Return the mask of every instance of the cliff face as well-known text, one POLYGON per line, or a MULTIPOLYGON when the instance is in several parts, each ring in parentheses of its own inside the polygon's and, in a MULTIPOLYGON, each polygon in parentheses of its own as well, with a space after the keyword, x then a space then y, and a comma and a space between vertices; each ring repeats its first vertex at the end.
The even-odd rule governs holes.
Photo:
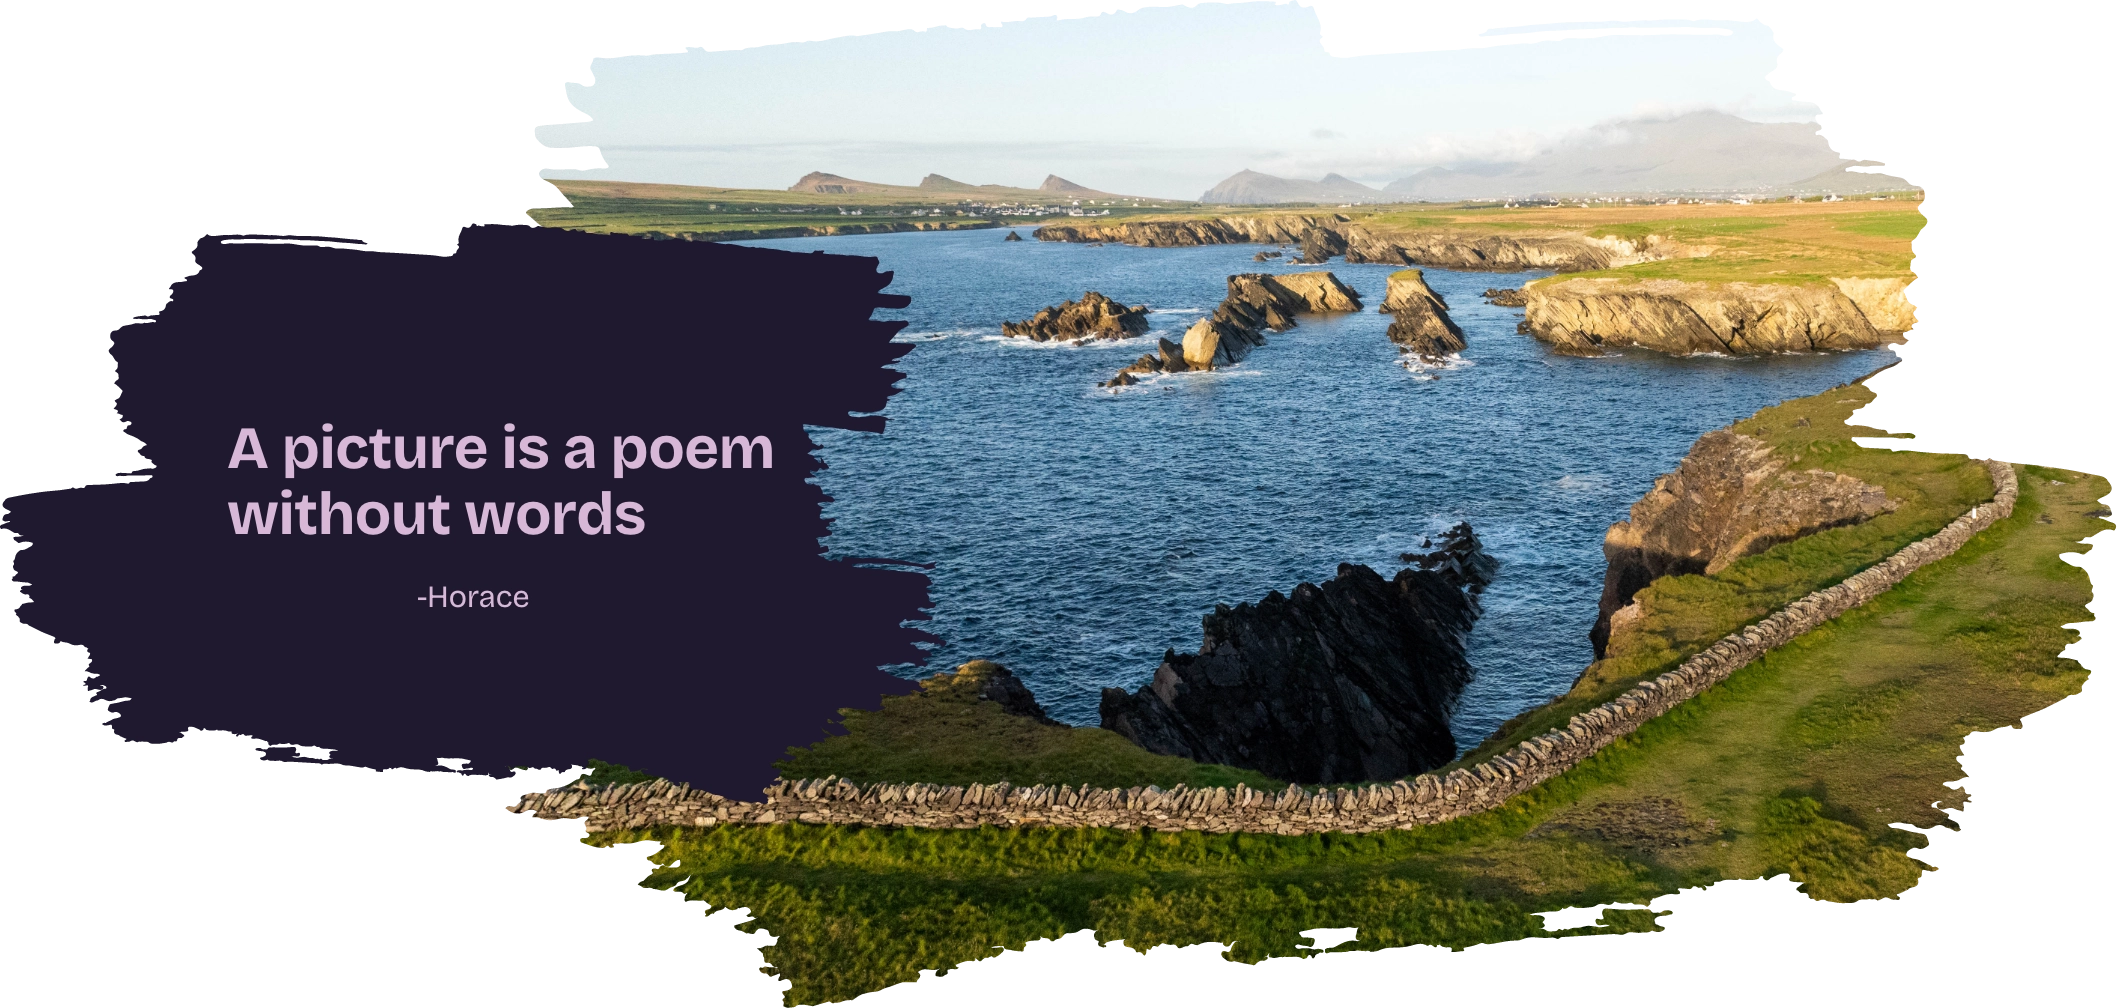
POLYGON ((1461 330, 1448 315, 1445 301, 1426 284, 1420 270, 1409 269, 1390 275, 1381 311, 1395 315, 1387 332, 1388 337, 1406 352, 1431 360, 1466 349, 1467 345, 1461 330))
POLYGON ((1897 503, 1880 488, 1846 475, 1813 469, 1793 472, 1762 440, 1719 429, 1701 436, 1674 472, 1664 476, 1631 510, 1629 520, 1614 524, 1606 534, 1604 549, 1608 567, 1596 625, 1591 634, 1598 659, 1604 656, 1613 623, 1622 620, 1634 594, 1658 578, 1678 574, 1715 574, 1736 560, 1823 529, 1862 522, 1895 509, 1897 503))
POLYGON ((1893 278, 1834 278, 1830 280, 1862 313, 1876 329, 1886 334, 1901 334, 1911 329, 1915 323, 1914 309, 1906 296, 1907 281, 1893 278))
POLYGON ((1593 356, 1607 349, 1636 346, 1673 354, 1717 352, 1744 354, 1870 348, 1902 340, 1874 325, 1851 298, 1836 288, 1747 283, 1709 284, 1669 280, 1631 280, 1583 278, 1535 283, 1525 288, 1526 331, 1562 352, 1593 356))
POLYGON ((1347 263, 1379 263, 1467 270, 1551 269, 1568 272, 1602 269, 1664 259, 1710 254, 1711 247, 1686 245, 1650 236, 1638 242, 1572 233, 1479 235, 1453 230, 1374 228, 1341 214, 1281 214, 1185 220, 1044 225, 1034 233, 1042 241, 1119 243, 1149 247, 1166 247, 1245 243, 1280 243, 1300 245, 1304 262, 1317 263, 1341 254, 1347 263))
POLYGON ((1071 301, 1045 308, 1023 322, 1003 322, 1001 328, 1002 335, 1027 338, 1037 341, 1054 341, 1078 339, 1120 339, 1145 333, 1149 326, 1144 316, 1149 312, 1144 305, 1128 307, 1096 291, 1087 291, 1079 302, 1071 301))
POLYGON ((1462 647, 1477 612, 1476 602, 1443 570, 1405 570, 1387 582, 1365 565, 1341 564, 1337 576, 1319 585, 1300 583, 1289 596, 1273 591, 1257 604, 1219 605, 1203 622, 1203 641, 1197 654, 1167 652, 1151 683, 1134 694, 1106 688, 1101 701, 1101 725, 1154 752, 1255 769, 1281 779, 1311 783, 1393 779, 1446 763, 1456 753, 1446 716, 1471 674, 1462 647))
POLYGON ((1144 355, 1101 386, 1136 385, 1136 374, 1212 370, 1243 360, 1252 350, 1265 344, 1264 330, 1284 331, 1295 326, 1294 316, 1300 313, 1361 310, 1359 296, 1330 273, 1322 271, 1286 274, 1241 274, 1228 277, 1228 294, 1211 315, 1192 325, 1184 334, 1180 347, 1163 338, 1156 354, 1144 355))

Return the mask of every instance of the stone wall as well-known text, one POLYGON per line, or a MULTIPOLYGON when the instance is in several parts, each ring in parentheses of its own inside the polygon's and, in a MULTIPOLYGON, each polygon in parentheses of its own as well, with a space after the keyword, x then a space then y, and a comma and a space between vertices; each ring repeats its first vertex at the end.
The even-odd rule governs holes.
POLYGON ((1877 596, 1919 568, 1955 552, 1975 534, 2012 513, 2018 488, 2015 472, 2005 463, 1987 462, 1997 489, 1994 499, 1858 575, 1803 597, 1775 614, 1724 638, 1670 671, 1575 717, 1565 726, 1521 743, 1490 760, 1446 773, 1363 787, 1260 791, 1243 786, 1205 789, 1144 787, 1109 789, 1063 786, 858 784, 833 778, 774 783, 761 802, 738 801, 660 780, 602 789, 579 784, 526 796, 509 811, 534 813, 541 818, 585 818, 590 832, 668 825, 697 826, 790 822, 965 828, 984 825, 1083 826, 1266 833, 1365 832, 1435 823, 1491 809, 1576 765, 1611 742, 1711 687, 1768 651, 1877 596))

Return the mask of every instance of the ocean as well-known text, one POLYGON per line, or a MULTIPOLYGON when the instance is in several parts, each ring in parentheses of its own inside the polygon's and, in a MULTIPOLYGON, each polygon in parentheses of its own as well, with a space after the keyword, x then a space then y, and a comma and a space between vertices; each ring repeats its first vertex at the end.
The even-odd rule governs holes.
POLYGON ((1150 679, 1165 650, 1197 650, 1201 617, 1214 609, 1331 577, 1341 562, 1368 564, 1387 578, 1403 566, 1397 556, 1458 521, 1469 521, 1501 565, 1468 648, 1475 675, 1452 718, 1458 746, 1468 749, 1510 717, 1567 690, 1593 656, 1588 640, 1603 576, 1602 535, 1704 433, 1773 403, 1818 392, 1891 363, 1888 349, 1759 358, 1673 357, 1642 351, 1591 359, 1558 356, 1516 329, 1523 310, 1486 305, 1478 293, 1544 275, 1424 270, 1465 334, 1469 348, 1444 369, 1408 370, 1384 334, 1390 318, 1377 312, 1392 265, 1254 263, 1258 244, 1159 249, 1003 240, 1003 229, 756 241, 742 244, 877 257, 911 305, 876 317, 908 320, 902 391, 890 400, 883 434, 812 429, 828 468, 818 475, 833 531, 823 542, 832 557, 886 557, 934 564, 931 631, 943 639, 927 665, 891 669, 916 678, 983 657, 1013 669, 1057 720, 1092 726, 1103 687, 1136 688, 1150 679), (1115 391, 1095 384, 1214 309, 1233 273, 1330 270, 1362 296, 1362 313, 1299 316, 1299 324, 1225 371, 1152 377, 1115 391), (1076 347, 1000 337, 999 325, 1091 290, 1154 309, 1149 335, 1076 347))

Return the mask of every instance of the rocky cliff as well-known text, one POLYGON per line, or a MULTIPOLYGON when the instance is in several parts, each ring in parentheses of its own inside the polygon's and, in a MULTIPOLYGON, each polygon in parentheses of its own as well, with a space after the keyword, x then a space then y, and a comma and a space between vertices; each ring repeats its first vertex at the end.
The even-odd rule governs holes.
POLYGON ((1305 313, 1360 310, 1361 304, 1356 293, 1327 271, 1282 274, 1241 274, 1228 277, 1228 293, 1212 314, 1189 327, 1180 345, 1160 339, 1157 353, 1144 355, 1100 386, 1109 387, 1137 384, 1137 374, 1213 370, 1244 359, 1252 350, 1265 344, 1264 330, 1284 331, 1295 326, 1294 315, 1305 313))
POLYGON ((1387 332, 1388 338, 1406 352, 1415 354, 1428 361, 1435 361, 1447 354, 1459 352, 1467 348, 1462 331, 1449 317, 1446 302, 1424 282, 1422 270, 1406 269, 1388 277, 1386 295, 1379 311, 1394 314, 1387 332))
POLYGON ((1608 566, 1597 621, 1591 635, 1598 658, 1603 658, 1613 625, 1625 621, 1634 594, 1660 577, 1682 574, 1715 574, 1737 560, 1785 542, 1829 528, 1858 523, 1897 508, 1883 489, 1849 476, 1817 469, 1793 470, 1761 440, 1722 429, 1701 436, 1675 471, 1663 477, 1631 509, 1629 519, 1613 525, 1606 534, 1604 550, 1608 566))
MULTIPOLYGON (((1670 280, 1626 280, 1611 278, 1576 278, 1536 282, 1522 289, 1526 305, 1525 331, 1565 353, 1596 355, 1608 349, 1636 346, 1673 354, 1716 353, 1747 354, 1868 348, 1901 341, 1900 337, 1877 327, 1853 300, 1838 288, 1748 283, 1711 284, 1670 280)), ((1871 299, 1878 306, 1889 302, 1879 294, 1871 299)))
POLYGON ((1551 269, 1569 272, 1605 269, 1645 262, 1710 254, 1712 247, 1687 245, 1652 235, 1637 241, 1567 232, 1482 234, 1462 230, 1376 227, 1343 214, 1295 214, 1290 213, 1173 220, 1044 225, 1034 232, 1039 241, 1110 242, 1150 247, 1169 247, 1248 243, 1298 244, 1302 249, 1302 262, 1319 262, 1341 254, 1347 263, 1373 263, 1469 270, 1551 269))
POLYGON ((1906 295, 1907 281, 1893 278, 1833 278, 1831 283, 1859 308, 1862 313, 1876 329, 1886 334, 1901 334, 1911 329, 1915 323, 1914 310, 1906 295))
POLYGON ((1056 341, 1086 339, 1121 339, 1145 333, 1149 329, 1145 316, 1149 310, 1143 305, 1128 307, 1096 291, 1087 291, 1079 301, 1067 301, 1057 306, 1048 306, 1022 322, 1002 322, 1002 335, 1027 338, 1037 341, 1056 341))
POLYGON ((1455 757, 1455 743, 1446 720, 1458 694, 1472 674, 1462 651, 1478 605, 1448 570, 1406 569, 1387 582, 1366 565, 1340 564, 1337 575, 1321 585, 1302 583, 1286 596, 1274 590, 1257 604, 1222 605, 1204 619, 1202 647, 1194 654, 1167 652, 1151 683, 1135 693, 1106 688, 1101 700, 1101 725, 1154 752, 1249 768, 1286 780, 1321 783, 1391 779, 1444 764, 1455 757))

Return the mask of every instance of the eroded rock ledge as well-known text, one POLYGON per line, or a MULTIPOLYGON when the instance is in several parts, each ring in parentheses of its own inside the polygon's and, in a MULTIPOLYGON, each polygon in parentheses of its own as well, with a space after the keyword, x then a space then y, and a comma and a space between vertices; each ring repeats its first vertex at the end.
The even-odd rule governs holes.
POLYGON ((1388 338, 1405 352, 1413 354, 1428 362, 1437 362, 1448 354, 1460 352, 1468 347, 1461 330, 1448 314, 1446 302, 1425 283, 1421 269, 1407 269, 1393 274, 1387 280, 1387 290, 1380 311, 1394 316, 1387 332, 1388 338))
POLYGON ((1127 306, 1091 289, 1078 301, 1066 301, 1056 306, 1048 306, 1022 322, 1002 322, 1001 331, 1004 336, 1024 337, 1037 341, 1056 341, 1098 339, 1121 339, 1145 333, 1150 325, 1145 317, 1150 311, 1145 305, 1127 306))
MULTIPOLYGON (((1858 304, 1838 287, 1740 283, 1712 284, 1671 280, 1624 280, 1611 277, 1541 280, 1522 289, 1527 311, 1522 330, 1566 353, 1593 356, 1610 349, 1635 346, 1672 354, 1720 353, 1751 354, 1872 348, 1901 341, 1901 335, 1877 328, 1858 304)), ((1863 290, 1881 314, 1890 300, 1877 290, 1863 290)), ((1908 307, 1889 318, 1908 317, 1908 307)))
POLYGON ((1214 370, 1245 359, 1252 350, 1265 344, 1264 330, 1284 331, 1295 326, 1294 316, 1305 313, 1361 310, 1357 294, 1327 271, 1282 274, 1241 274, 1228 277, 1228 294, 1211 315, 1190 326, 1179 345, 1165 338, 1158 340, 1157 353, 1144 355, 1099 386, 1114 387, 1137 384, 1136 375, 1214 370))
POLYGON ((1614 622, 1625 621, 1633 595, 1661 576, 1717 573, 1736 560, 1824 529, 1860 523, 1893 510, 1900 505, 1881 488, 1849 476, 1818 469, 1793 470, 1762 440, 1723 429, 1702 434, 1675 471, 1664 476, 1631 508, 1629 519, 1612 525, 1605 536, 1606 579, 1592 636, 1597 659, 1604 657, 1614 622))
MULTIPOLYGON (((1167 652, 1151 683, 1135 693, 1105 688, 1101 702, 1101 724, 1151 752, 1252 769, 1283 779, 1324 783, 1389 779, 1443 765, 1457 749, 1446 718, 1471 675, 1463 644, 1479 609, 1466 588, 1483 585, 1490 566, 1461 563, 1401 571, 1387 582, 1366 565, 1340 564, 1336 577, 1319 584, 1301 583, 1289 595, 1273 591, 1257 604, 1221 605, 1203 620, 1203 642, 1195 654, 1167 652)), ((1459 530, 1471 545, 1477 540, 1463 524, 1459 530)))

